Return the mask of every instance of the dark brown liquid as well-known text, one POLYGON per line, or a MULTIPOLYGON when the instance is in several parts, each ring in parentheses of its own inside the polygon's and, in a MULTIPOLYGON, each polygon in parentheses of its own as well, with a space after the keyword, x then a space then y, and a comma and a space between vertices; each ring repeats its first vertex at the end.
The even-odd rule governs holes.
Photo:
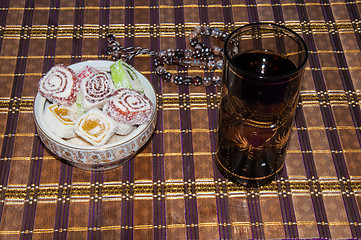
POLYGON ((230 61, 238 67, 245 70, 241 72, 234 68, 228 68, 224 71, 222 97, 220 107, 220 114, 218 134, 217 163, 218 167, 223 174, 235 181, 248 186, 259 186, 271 180, 276 174, 282 170, 284 162, 284 155, 292 125, 298 97, 300 76, 293 77, 284 75, 296 69, 295 65, 288 59, 266 51, 259 51, 255 52, 249 52, 234 56, 230 61))

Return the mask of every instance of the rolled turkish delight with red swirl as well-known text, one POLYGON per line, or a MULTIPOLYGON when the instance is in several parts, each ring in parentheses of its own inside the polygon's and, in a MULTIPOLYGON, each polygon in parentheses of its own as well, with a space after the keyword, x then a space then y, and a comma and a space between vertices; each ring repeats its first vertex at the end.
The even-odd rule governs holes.
POLYGON ((54 103, 65 106, 70 106, 75 102, 79 89, 80 81, 75 72, 71 69, 61 64, 58 64, 50 69, 38 82, 38 90, 43 97, 54 103))
POLYGON ((138 125, 146 123, 150 121, 153 105, 149 98, 144 94, 136 91, 132 89, 122 88, 115 91, 114 95, 104 107, 104 111, 114 120, 120 123, 128 124, 133 125, 138 125))
POLYGON ((83 106, 86 111, 92 108, 102 108, 107 100, 111 97, 115 89, 114 85, 111 79, 109 78, 107 72, 100 71, 86 77, 86 78, 82 79, 80 87, 83 101, 83 106))
POLYGON ((91 66, 85 66, 85 68, 84 66, 78 74, 78 77, 81 79, 85 78, 91 75, 92 74, 99 72, 97 69, 91 66))

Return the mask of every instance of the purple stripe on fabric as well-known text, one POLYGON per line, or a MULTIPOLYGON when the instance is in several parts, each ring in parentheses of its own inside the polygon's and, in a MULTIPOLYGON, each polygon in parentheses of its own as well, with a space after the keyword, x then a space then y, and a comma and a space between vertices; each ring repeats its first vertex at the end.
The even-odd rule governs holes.
MULTIPOLYGON (((53 234, 53 239, 64 239, 67 235, 67 231, 62 231, 68 228, 69 213, 70 203, 68 199, 70 199, 70 186, 72 182, 72 177, 73 167, 62 161, 60 172, 59 186, 64 186, 59 189, 58 198, 63 200, 61 201, 58 201, 56 211, 56 217, 54 227, 57 231, 53 234), (63 199, 65 194, 66 198, 63 199)), ((74 13, 74 27, 73 34, 72 47, 71 54, 72 52, 71 64, 81 61, 82 43, 82 37, 81 39, 84 14, 84 0, 77 0, 74 13)), ((61 6, 59 1, 54 1, 53 3, 57 9, 61 6)), ((55 49, 55 44, 56 43, 52 42, 53 46, 55 49)), ((56 18, 56 23, 58 20, 56 18)), ((59 14, 59 12, 56 13, 59 14)))
MULTIPOLYGON (((307 179, 312 180, 318 179, 318 178, 314 161, 313 156, 311 152, 312 150, 307 130, 298 130, 298 135, 304 163, 307 179)), ((311 194, 311 199, 313 206, 315 214, 316 221, 319 223, 323 222, 327 223, 327 217, 321 195, 315 196, 315 194, 311 194)), ((298 107, 296 111, 296 116, 295 121, 297 128, 302 129, 306 129, 307 127, 302 108, 298 107)), ((328 224, 321 225, 323 224, 318 224, 317 227, 321 238, 330 238, 330 230, 328 224)), ((317 180, 316 185, 316 190, 310 181, 309 185, 311 192, 320 191, 319 183, 317 180)))
POLYGON ((247 202, 249 210, 249 215, 251 224, 252 234, 253 239, 265 239, 263 226, 262 217, 259 213, 260 211, 260 205, 259 200, 258 189, 256 188, 247 188, 247 202))
POLYGON ((230 31, 233 29, 229 29, 234 23, 233 16, 231 8, 232 5, 231 0, 222 0, 223 12, 223 19, 226 26, 226 31, 230 31))
POLYGON ((72 52, 71 64, 73 64, 81 61, 82 43, 82 39, 84 20, 84 9, 85 3, 84 5, 84 0, 76 0, 76 4, 74 16, 74 28, 73 32, 72 49, 71 54, 72 52))
POLYGON ((351 23, 355 31, 354 32, 359 48, 360 50, 361 48, 361 33, 357 30, 358 28, 358 20, 360 20, 360 16, 358 8, 356 2, 352 2, 348 0, 345 0, 345 4, 348 11, 350 17, 351 23))
POLYGON ((62 239, 66 239, 67 235, 67 231, 63 231, 67 229, 68 223, 69 209, 70 201, 66 199, 70 199, 70 194, 71 188, 67 186, 70 186, 72 182, 72 167, 66 163, 62 163, 60 169, 59 182, 59 186, 58 199, 59 199, 56 207, 56 211, 55 218, 53 239, 56 240, 62 239), (65 199, 64 198, 65 195, 65 199))
POLYGON ((54 64, 54 60, 56 43, 56 34, 57 36, 56 28, 58 25, 59 16, 59 12, 60 0, 52 0, 50 3, 49 17, 48 24, 48 29, 47 36, 55 35, 51 38, 47 37, 46 41, 45 52, 44 56, 45 56, 43 64, 43 73, 47 73, 54 64), (53 28, 55 32, 52 32, 51 28, 53 28))
MULTIPOLYGON (((93 197, 90 201, 89 205, 88 228, 91 229, 98 229, 95 231, 88 231, 88 239, 102 239, 102 232, 98 230, 101 226, 102 208, 102 201, 98 198, 101 198, 102 194, 103 172, 91 172, 91 185, 92 183, 91 192, 91 196, 93 197)), ((98 55, 101 60, 102 58, 99 56, 105 55, 104 59, 107 59, 106 53, 107 43, 107 39, 102 37, 104 33, 102 28, 107 28, 109 25, 109 8, 110 4, 109 0, 100 1, 99 24, 101 28, 99 33, 98 48, 98 55)))
MULTIPOLYGON (((216 188, 216 195, 217 217, 219 225, 219 239, 231 239, 230 219, 228 205, 228 197, 224 195, 221 197, 219 188, 216 188)), ((207 0, 198 0, 198 8, 200 19, 200 23, 205 25, 209 25, 208 11, 208 7, 207 0)), ((217 124, 218 113, 217 109, 208 108, 209 129, 213 130, 217 128, 217 124)), ((212 155, 212 163, 214 180, 216 183, 221 176, 215 164, 215 157, 216 156, 212 155)), ((232 23, 231 16, 229 12, 229 8, 223 8, 223 18, 226 24, 232 23)), ((214 131, 210 132, 211 151, 214 152, 216 151, 216 142, 215 144, 216 135, 214 131)), ((216 88, 213 86, 205 88, 207 96, 213 95, 217 94, 216 88)), ((202 36, 202 39, 205 46, 211 47, 212 43, 209 36, 202 36)), ((212 73, 205 73, 206 76, 212 77, 215 75, 212 73)), ((223 183, 220 183, 220 188, 225 187, 223 183)), ((229 4, 226 0, 224 4, 229 4)), ((224 46, 218 46, 222 48, 224 46)))
POLYGON ((6 23, 6 19, 7 17, 8 11, 10 0, 4 0, 0 2, 0 9, 1 7, 0 14, 1 12, 0 17, 0 26, 4 27, 6 23))
POLYGON ((101 226, 101 211, 102 201, 98 198, 101 198, 101 194, 102 190, 101 185, 103 182, 103 172, 92 172, 91 175, 91 185, 92 183, 90 195, 91 198, 89 206, 88 225, 88 229, 96 229, 96 231, 92 230, 88 231, 87 239, 102 239, 102 235, 100 230, 98 230, 101 226))
MULTIPOLYGON (((289 194, 283 194, 283 186, 285 186, 286 193, 289 193, 291 191, 289 182, 283 179, 288 179, 287 169, 287 165, 286 163, 280 177, 280 182, 277 183, 278 191, 280 193, 279 196, 280 205, 285 232, 285 237, 291 239, 297 239, 299 236, 297 226, 298 225, 294 224, 290 225, 289 223, 295 223, 296 221, 292 198, 289 194)), ((284 19, 281 5, 280 0, 272 0, 272 9, 274 17, 276 23, 284 23, 284 19)), ((281 48, 285 47, 282 41, 282 44, 278 44, 281 48)), ((280 52, 284 52, 285 49, 280 49, 280 52)))
MULTIPOLYGON (((312 194, 311 197, 314 207, 317 222, 323 222, 327 223, 327 217, 322 197, 323 196, 312 194)), ((325 84, 323 76, 321 71, 311 71, 314 81, 316 91, 321 93, 327 91, 325 84)), ((296 6, 301 23, 302 22, 309 22, 308 16, 304 1, 298 0, 296 1, 297 5, 296 6)), ((332 119, 332 108, 328 105, 326 106, 320 106, 321 113, 325 124, 329 124, 332 119)), ((304 34, 303 36, 306 43, 310 51, 315 51, 317 50, 312 34, 304 34)), ((310 67, 318 69, 321 67, 317 54, 309 54, 309 61, 310 67)), ((329 238, 331 237, 330 230, 328 224, 318 226, 320 237, 329 238)), ((330 131, 326 131, 327 138, 329 142, 331 151, 333 147, 332 145, 334 138, 330 135, 330 131)), ((302 115, 302 120, 297 127, 306 127, 306 126, 302 110, 299 115, 302 115)), ((305 163, 305 156, 307 156, 314 166, 312 153, 303 153, 305 163)), ((311 178, 318 179, 315 166, 311 175, 306 177, 311 178)), ((317 191, 320 191, 321 189, 318 181, 313 181, 317 191)), ((332 157, 337 169, 337 156, 332 153, 332 157)), ((309 26, 303 26, 304 31, 310 32, 309 26)), ((314 187, 310 182, 311 192, 314 187)), ((301 146, 305 143, 300 140, 301 146)), ((309 141, 307 133, 307 137, 306 141, 309 141)), ((306 150, 312 150, 310 148, 306 150)))
POLYGON ((287 194, 291 192, 291 188, 289 182, 281 179, 288 179, 287 166, 286 168, 286 164, 280 176, 281 180, 277 184, 278 191, 280 194, 279 198, 280 200, 280 204, 283 222, 285 226, 284 225, 285 231, 285 237, 288 239, 298 239, 299 237, 298 231, 296 223, 296 219, 294 209, 294 207, 291 194, 287 194), (285 191, 283 191, 283 186, 285 186, 285 191))
POLYGON ((250 24, 251 23, 259 22, 259 18, 257 8, 257 4, 255 0, 246 0, 248 15, 250 24))
POLYGON ((121 207, 122 208, 121 215, 121 224, 122 228, 121 233, 121 239, 133 239, 133 213, 134 207, 133 198, 130 197, 133 195, 133 186, 134 178, 134 162, 132 158, 130 161, 123 166, 123 177, 122 175, 123 188, 122 195, 125 197, 121 207))
MULTIPOLYGON (((355 90, 350 74, 348 70, 348 66, 345 55, 344 55, 340 37, 337 31, 333 33, 334 34, 329 33, 331 44, 335 53, 336 62, 339 69, 346 69, 344 70, 339 70, 341 78, 344 88, 346 92, 354 92, 355 90)), ((342 148, 337 131, 328 131, 332 142, 330 145, 335 152, 332 153, 334 160, 336 168, 336 172, 339 179, 343 179, 345 181, 340 182, 341 188, 346 190, 351 188, 351 184, 345 180, 350 178, 349 177, 346 164, 344 158, 343 154, 338 154, 334 153, 342 151, 342 148)), ((357 204, 355 198, 353 194, 344 194, 342 195, 345 206, 348 219, 350 223, 360 222, 360 216, 359 212, 354 210, 358 209, 357 204)), ((331 7, 329 1, 324 0, 320 1, 323 3, 321 6, 325 20, 329 23, 336 24, 331 7)), ((361 238, 361 229, 353 224, 350 224, 351 233, 354 238, 361 238)), ((360 120, 361 115, 359 106, 351 106, 351 104, 349 108, 353 116, 360 120)), ((336 125, 331 111, 331 113, 328 117, 330 123, 329 127, 336 127, 336 125)), ((360 130, 356 131, 358 137, 359 143, 361 146, 361 139, 360 130)), ((358 127, 360 123, 354 121, 354 125, 358 127)))
POLYGON ((33 141, 33 146, 32 150, 29 177, 27 186, 28 186, 26 195, 26 199, 30 200, 24 204, 24 211, 21 229, 21 233, 20 238, 23 239, 32 239, 32 231, 34 227, 35 215, 37 203, 36 199, 37 199, 39 189, 33 186, 39 186, 40 182, 41 169, 42 163, 42 159, 44 149, 41 143, 40 138, 36 137, 33 141), (30 198, 34 199, 35 201, 31 200, 30 198))
MULTIPOLYGON (((357 30, 358 26, 356 25, 356 21, 360 19, 360 15, 358 11, 358 8, 355 2, 353 2, 345 1, 347 2, 346 6, 354 29, 354 33, 358 44, 359 49, 361 49, 361 35, 359 31, 357 30)), ((361 117, 360 110, 358 106, 351 106, 350 104, 350 108, 353 121, 354 125, 358 130, 356 130, 357 137, 358 137, 360 143, 361 133, 360 129, 361 127, 361 117)), ((351 199, 352 203, 352 207, 349 211, 355 211, 355 215, 356 214, 358 213, 357 208, 357 203, 355 203, 355 199, 352 197, 351 199)), ((359 216, 355 216, 355 220, 356 222, 360 222, 359 216)), ((352 189, 349 182, 346 182, 348 187, 348 189, 352 189)), ((352 233, 354 237, 358 236, 358 238, 360 238, 358 232, 356 234, 352 233)), ((357 231, 360 231, 359 227, 358 229, 357 227, 357 231)), ((356 230, 352 230, 350 231, 354 231, 356 230)))
MULTIPOLYGON (((189 131, 182 131, 181 136, 183 167, 183 178, 184 182, 188 182, 190 185, 190 189, 188 189, 189 185, 185 184, 185 193, 189 192, 191 194, 195 194, 195 185, 191 183, 195 181, 194 164, 193 154, 192 135, 189 131), (188 156, 187 152, 192 154, 188 156)), ((199 239, 198 219, 197 202, 196 197, 189 198, 185 196, 185 217, 187 228, 186 227, 187 239, 199 239)), ((185 37, 181 35, 185 29, 183 29, 184 23, 184 17, 183 0, 173 0, 175 17, 174 19, 176 27, 178 25, 177 32, 179 37, 176 37, 176 48, 181 49, 186 49, 186 44, 185 37)), ((191 118, 189 109, 182 108, 179 110, 180 116, 180 130, 187 130, 191 129, 191 118)), ((189 98, 185 96, 189 95, 189 90, 188 86, 180 85, 178 89, 178 93, 180 97, 180 102, 186 104, 181 106, 187 106, 189 98)), ((186 71, 186 68, 182 67, 178 67, 178 71, 186 71)))
POLYGON ((106 33, 108 33, 109 24, 110 8, 110 0, 103 0, 101 1, 100 2, 100 12, 99 21, 100 31, 99 33, 100 35, 98 43, 98 53, 99 59, 107 60, 108 59, 107 54, 107 42, 106 33))
MULTIPOLYGON (((0 36, 3 36, 3 30, 6 24, 7 14, 8 16, 8 11, 10 0, 4 0, 0 2, 0 24, 1 28, 0 32, 0 36)), ((2 47, 3 37, 1 37, 0 40, 0 52, 1 54, 2 47)))
MULTIPOLYGON (((163 133, 153 135, 152 143, 153 163, 153 182, 165 182, 164 169, 164 156, 163 133)), ((164 197, 158 200, 158 194, 159 192, 163 197, 165 193, 164 184, 162 184, 159 190, 157 185, 154 185, 154 195, 157 196, 153 200, 153 226, 166 226, 166 220, 165 201, 164 197)), ((151 26, 159 26, 160 23, 159 18, 159 0, 150 1, 150 22, 151 26)), ((152 28, 152 35, 150 39, 150 49, 158 51, 160 50, 160 39, 157 35, 157 28, 152 28)), ((156 92, 160 95, 162 94, 162 82, 159 76, 153 73, 150 77, 151 82, 156 92)), ((166 228, 156 228, 153 232, 153 239, 166 239, 166 228)), ((157 120, 156 131, 163 132, 163 112, 161 108, 157 112, 157 120)), ((150 59, 150 68, 151 72, 155 72, 155 67, 153 63, 154 59, 153 55, 150 59)))
MULTIPOLYGON (((39 189, 34 186, 39 186, 42 162, 42 160, 37 160, 31 159, 30 170, 29 176, 32 176, 28 180, 28 187, 26 195, 26 199, 30 200, 24 204, 24 210, 21 229, 20 239, 32 239, 32 231, 34 228, 35 215, 37 203, 36 199, 37 199, 39 189)), ((34 139, 34 143, 32 156, 37 156, 33 153, 37 151, 43 152, 43 148, 41 144, 39 139, 34 139)))
MULTIPOLYGON (((134 178, 134 162, 132 158, 130 161, 123 166, 123 173, 122 180, 123 184, 126 183, 123 187, 123 196, 127 197, 123 200, 121 206, 122 210, 121 215, 121 227, 122 225, 121 234, 121 239, 133 239, 133 215, 134 207, 133 198, 129 197, 133 195, 133 188, 134 178), (125 196, 128 192, 129 196, 125 196), (122 228, 126 226, 128 228, 122 228)), ((134 0, 125 1, 125 27, 126 25, 125 33, 124 47, 134 46, 134 28, 130 28, 127 26, 134 26, 134 0)), ((127 63, 134 65, 134 58, 127 63)))
MULTIPOLYGON (((247 199, 249 209, 250 219, 252 226, 251 225, 252 233, 254 238, 260 238, 265 239, 264 232, 262 221, 262 216, 260 208, 259 196, 258 194, 252 194, 248 194, 247 199)), ((249 21, 250 23, 259 22, 259 18, 255 0, 248 0, 246 1, 248 14, 249 21)), ((261 42, 257 41, 255 43, 257 47, 260 43, 261 42)), ((256 193, 258 192, 258 189, 253 189, 256 193)), ((247 189, 247 191, 252 191, 249 189, 247 189)))
MULTIPOLYGON (((0 184, 3 188, 7 186, 13 152, 15 137, 16 130, 18 121, 19 111, 13 111, 13 109, 19 109, 20 100, 18 101, 21 97, 23 86, 25 69, 27 61, 29 38, 24 36, 29 35, 29 31, 22 30, 19 44, 18 53, 18 57, 16 62, 15 71, 15 76, 13 80, 13 83, 11 95, 8 115, 5 129, 3 143, 1 152, 0 171, 0 184), (24 56, 26 58, 19 58, 24 56)), ((33 9, 29 9, 24 11, 22 26, 31 26, 32 24, 33 9)), ((2 216, 5 195, 5 190, 2 190, 0 198, 0 220, 2 216)), ((25 2, 25 7, 33 8, 34 4, 34 0, 25 2)), ((3 2, 3 6, 9 6, 9 2, 5 1, 7 2, 3 2)), ((6 14, 2 19, 2 24, 6 24, 5 23, 6 14)))

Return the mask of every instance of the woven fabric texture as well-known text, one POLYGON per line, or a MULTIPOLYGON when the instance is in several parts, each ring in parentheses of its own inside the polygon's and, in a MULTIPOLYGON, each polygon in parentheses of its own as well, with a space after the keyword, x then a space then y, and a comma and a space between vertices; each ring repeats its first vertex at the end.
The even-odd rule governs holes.
MULTIPOLYGON (((360 222, 361 192, 361 44, 360 1, 324 0, 317 1, 295 0, 197 0, 112 1, 108 0, 1 0, 0 6, 0 239, 239 239, 330 238, 334 239, 361 238, 360 222), (281 176, 270 184, 256 189, 248 189, 234 184, 221 176, 214 164, 215 141, 220 87, 186 86, 162 82, 156 74, 152 56, 144 55, 138 56, 128 62, 149 79, 157 93, 158 119, 156 129, 150 141, 136 157, 121 167, 106 172, 89 172, 67 165, 43 146, 36 132, 33 116, 33 104, 39 78, 57 63, 68 65, 87 60, 108 59, 106 35, 112 32, 123 46, 137 46, 153 50, 190 48, 188 34, 198 25, 215 27, 228 32, 247 23, 260 21, 279 23, 297 32, 305 41, 309 49, 309 60, 306 67, 299 104, 287 155, 285 168, 281 176)), ((213 73, 199 69, 169 68, 172 73, 208 76, 221 75, 221 70, 213 73)), ((222 44, 209 38, 203 38, 206 45, 222 44)))

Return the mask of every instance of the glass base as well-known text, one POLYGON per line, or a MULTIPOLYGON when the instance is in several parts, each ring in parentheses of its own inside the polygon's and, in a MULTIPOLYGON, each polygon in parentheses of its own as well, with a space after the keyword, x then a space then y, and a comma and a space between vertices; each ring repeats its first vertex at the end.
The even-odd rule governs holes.
POLYGON ((246 187, 254 188, 255 187, 259 187, 270 183, 278 177, 282 171, 284 167, 284 163, 277 171, 267 176, 260 178, 253 178, 243 177, 231 172, 223 166, 220 162, 216 156, 216 165, 221 174, 228 179, 237 184, 240 184, 246 187))

